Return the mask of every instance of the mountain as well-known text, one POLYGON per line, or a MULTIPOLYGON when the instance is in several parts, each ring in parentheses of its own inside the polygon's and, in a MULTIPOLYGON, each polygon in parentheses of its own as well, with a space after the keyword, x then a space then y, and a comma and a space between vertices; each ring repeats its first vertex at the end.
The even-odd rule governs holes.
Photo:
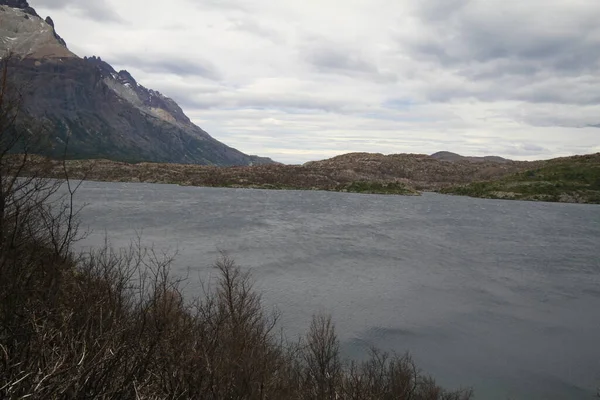
POLYGON ((51 18, 42 19, 26 0, 0 0, 0 56, 10 51, 14 56, 9 72, 17 82, 24 82, 26 115, 42 120, 52 130, 50 147, 44 153, 50 156, 62 156, 66 145, 68 158, 101 158, 132 162, 147 161, 154 162, 214 165, 251 165, 273 163, 270 159, 245 154, 220 142, 192 123, 175 101, 159 92, 143 87, 126 71, 117 71, 100 57, 80 58, 67 48, 65 40, 58 35, 51 18))
POLYGON ((486 156, 480 157, 464 156, 454 153, 446 151, 441 151, 433 154, 429 157, 442 161, 456 162, 457 161, 481 162, 504 163, 508 163, 513 161, 511 160, 496 156, 486 156))

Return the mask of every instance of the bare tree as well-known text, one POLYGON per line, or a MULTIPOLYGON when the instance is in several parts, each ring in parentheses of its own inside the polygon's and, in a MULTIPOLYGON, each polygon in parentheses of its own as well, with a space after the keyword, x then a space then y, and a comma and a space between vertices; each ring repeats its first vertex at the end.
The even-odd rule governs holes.
POLYGON ((330 316, 318 315, 313 317, 303 348, 302 357, 305 364, 305 383, 306 387, 305 392, 307 398, 314 399, 334 399, 339 398, 340 394, 337 390, 340 385, 341 369, 341 365, 339 353, 339 342, 332 322, 330 316))

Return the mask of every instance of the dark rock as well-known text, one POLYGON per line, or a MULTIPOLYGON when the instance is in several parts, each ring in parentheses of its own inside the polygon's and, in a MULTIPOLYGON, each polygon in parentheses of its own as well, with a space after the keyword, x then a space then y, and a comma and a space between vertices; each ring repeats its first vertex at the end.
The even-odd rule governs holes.
POLYGON ((53 33, 55 38, 65 47, 67 47, 67 45, 63 38, 57 34, 54 23, 51 17, 49 16, 47 16, 45 20, 45 22, 53 28, 53 33))
POLYGON ((112 76, 116 76, 117 73, 111 65, 101 60, 101 57, 92 56, 90 57, 84 57, 84 60, 95 67, 99 70, 103 78, 107 78, 112 76))
POLYGON ((0 0, 0 5, 5 5, 14 8, 18 8, 22 9, 30 7, 29 6, 28 2, 25 0, 0 0))
POLYGON ((21 9, 25 11, 27 13, 31 15, 39 17, 39 16, 33 8, 29 6, 27 0, 0 0, 0 5, 4 5, 9 7, 21 9))
POLYGON ((127 70, 122 70, 118 73, 121 83, 126 84, 130 84, 133 86, 137 86, 137 82, 136 81, 127 70))

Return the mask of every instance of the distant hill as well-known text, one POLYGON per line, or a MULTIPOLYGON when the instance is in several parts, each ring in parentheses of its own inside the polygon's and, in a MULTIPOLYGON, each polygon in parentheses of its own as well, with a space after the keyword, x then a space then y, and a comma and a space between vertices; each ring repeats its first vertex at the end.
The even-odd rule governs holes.
POLYGON ((429 157, 442 161, 456 162, 457 161, 483 162, 506 163, 512 162, 512 160, 507 159, 497 156, 488 156, 478 157, 468 156, 464 156, 454 153, 446 151, 441 151, 433 154, 429 157))
POLYGON ((42 19, 26 0, 0 0, 0 58, 11 51, 15 55, 9 72, 13 82, 24 82, 26 118, 34 117, 43 121, 50 129, 51 146, 43 153, 50 156, 61 156, 68 140, 67 158, 102 158, 132 162, 143 161, 216 165, 250 165, 273 163, 270 159, 245 154, 216 140, 199 127, 193 124, 174 100, 157 91, 142 86, 126 71, 117 71, 100 57, 80 58, 67 48, 65 40, 58 35, 51 18, 42 19))
MULTIPOLYGON (((297 189, 342 191, 368 193, 401 194, 412 194, 424 190, 432 191, 458 184, 463 184, 481 180, 503 177, 541 164, 541 162, 511 162, 507 163, 459 161, 453 162, 440 161, 427 155, 411 154, 386 155, 367 153, 351 153, 325 160, 306 163, 302 165, 287 165, 277 164, 242 167, 217 168, 202 166, 175 164, 141 163, 131 164, 112 162, 107 160, 71 161, 66 164, 72 177, 106 181, 125 181, 167 183, 198 186, 243 187, 274 189, 297 189)), ((56 169, 47 173, 52 176, 61 176, 61 169, 58 163, 56 169)))
POLYGON ((475 197, 522 200, 531 200, 561 202, 592 203, 600 204, 600 153, 587 155, 559 158, 546 161, 539 165, 514 174, 484 182, 478 182, 462 185, 443 188, 441 193, 464 195, 475 197))
POLYGON ((434 157, 422 154, 396 154, 388 155, 369 153, 350 153, 324 160, 307 163, 303 166, 331 176, 349 178, 353 180, 370 179, 387 181, 392 180, 403 180, 420 190, 435 190, 450 185, 497 178, 526 169, 536 164, 536 162, 521 162, 508 160, 501 163, 495 161, 479 160, 475 162, 465 157, 460 156, 451 162, 444 161, 434 157))
MULTIPOLYGON (((477 162, 458 160, 453 162, 441 161, 427 155, 413 154, 386 155, 369 153, 351 153, 324 160, 298 165, 275 164, 225 168, 196 165, 150 163, 123 163, 105 160, 69 160, 66 165, 71 177, 102 181, 165 183, 195 186, 228 187, 274 189, 320 190, 367 193, 396 194, 416 194, 420 191, 436 191, 441 193, 493 198, 588 203, 600 203, 600 153, 541 161, 477 162)), ((57 161, 54 167, 44 171, 47 176, 62 177, 62 165, 57 161)))

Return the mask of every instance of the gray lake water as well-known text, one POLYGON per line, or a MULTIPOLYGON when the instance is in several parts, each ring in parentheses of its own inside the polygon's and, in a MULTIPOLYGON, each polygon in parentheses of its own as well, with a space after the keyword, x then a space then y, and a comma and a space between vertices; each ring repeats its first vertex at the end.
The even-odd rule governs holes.
POLYGON ((472 386, 478 399, 593 399, 600 384, 600 206, 487 200, 426 194, 421 197, 384 196, 302 191, 275 191, 182 187, 171 185, 85 182, 75 200, 87 204, 82 213, 83 225, 92 232, 79 246, 98 245, 107 233, 114 247, 125 246, 138 231, 144 243, 179 251, 174 269, 183 275, 191 267, 193 282, 187 290, 197 290, 196 278, 216 274, 210 266, 224 249, 245 269, 250 269, 267 307, 276 307, 282 314, 282 328, 291 338, 305 331, 313 313, 325 312, 333 315, 346 356, 362 357, 370 346, 402 353, 409 350, 419 365, 446 387, 472 386))

